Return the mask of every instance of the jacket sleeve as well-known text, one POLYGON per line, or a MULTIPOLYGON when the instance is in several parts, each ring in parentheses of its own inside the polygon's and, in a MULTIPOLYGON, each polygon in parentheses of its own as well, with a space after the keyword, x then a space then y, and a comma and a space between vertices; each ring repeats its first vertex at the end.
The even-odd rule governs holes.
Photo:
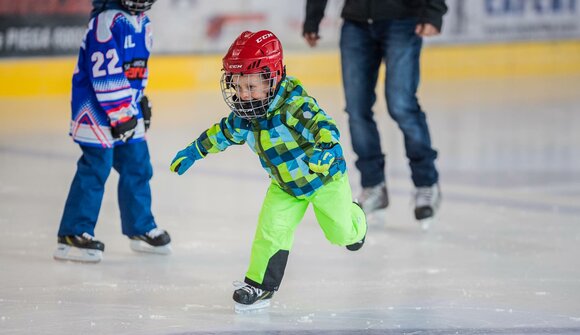
POLYGON ((419 18, 420 22, 425 23, 429 23, 436 27, 440 33, 442 30, 443 15, 447 12, 447 6, 444 0, 425 0, 423 8, 419 14, 419 18))
POLYGON ((93 30, 88 36, 85 47, 86 49, 88 71, 95 95, 100 105, 107 115, 111 126, 128 121, 132 116, 137 115, 136 104, 133 103, 133 90, 123 70, 123 56, 124 50, 123 45, 119 45, 119 39, 123 39, 124 28, 114 17, 112 22, 106 22, 111 19, 104 13, 95 18, 93 22, 93 30))
POLYGON ((339 142, 340 134, 335 122, 335 121, 320 108, 314 98, 308 97, 301 97, 296 101, 300 101, 299 108, 287 110, 284 122, 289 126, 293 127, 297 131, 301 133, 304 137, 316 145, 329 144, 335 144, 339 142))
POLYGON ((313 121, 311 125, 309 125, 311 131, 314 135, 315 145, 320 146, 329 145, 333 145, 339 143, 340 134, 335 122, 331 117, 326 114, 323 110, 319 109, 318 113, 315 114, 312 120, 313 121))
POLYGON ((228 117, 224 117, 220 122, 215 124, 200 135, 198 139, 195 142, 200 153, 204 156, 210 153, 215 153, 223 151, 232 145, 239 145, 244 143, 249 130, 245 125, 245 120, 235 117, 232 112, 228 117))
POLYGON ((319 29, 319 25, 321 21, 324 16, 324 12, 327 4, 327 0, 307 0, 306 5, 306 14, 305 20, 303 26, 303 35, 307 33, 318 33, 319 29))

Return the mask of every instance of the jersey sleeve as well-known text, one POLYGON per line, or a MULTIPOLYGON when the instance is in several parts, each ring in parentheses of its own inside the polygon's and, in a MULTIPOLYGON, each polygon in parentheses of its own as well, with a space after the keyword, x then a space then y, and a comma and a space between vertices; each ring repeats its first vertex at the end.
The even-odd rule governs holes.
POLYGON ((123 54, 124 52, 123 43, 126 33, 126 28, 118 15, 112 17, 106 14, 101 14, 95 18, 94 29, 88 36, 86 47, 87 59, 90 79, 94 89, 96 98, 102 108, 106 113, 109 118, 111 126, 127 121, 134 115, 138 113, 135 109, 133 102, 133 91, 129 82, 123 70, 123 54))

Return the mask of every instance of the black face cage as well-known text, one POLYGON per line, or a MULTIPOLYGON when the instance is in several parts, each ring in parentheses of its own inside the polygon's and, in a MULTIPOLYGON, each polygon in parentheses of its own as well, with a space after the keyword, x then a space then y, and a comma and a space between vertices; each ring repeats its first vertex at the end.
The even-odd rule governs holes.
POLYGON ((244 119, 254 119, 262 117, 267 113, 270 104, 274 97, 275 84, 277 80, 276 72, 262 72, 253 74, 241 74, 223 73, 220 82, 221 89, 224 100, 230 109, 238 116, 244 119), (240 92, 239 79, 243 77, 256 76, 263 85, 266 96, 262 99, 254 99, 250 96, 257 92, 249 88, 248 99, 244 100, 240 92))
POLYGON ((155 2, 157 0, 121 0, 122 5, 130 11, 137 12, 144 12, 150 9, 155 2))

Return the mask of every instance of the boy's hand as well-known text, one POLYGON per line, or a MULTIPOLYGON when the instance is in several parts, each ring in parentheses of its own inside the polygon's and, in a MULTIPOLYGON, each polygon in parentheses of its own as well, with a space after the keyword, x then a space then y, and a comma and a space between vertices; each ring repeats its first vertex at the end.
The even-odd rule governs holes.
POLYGON ((126 143, 128 141, 135 135, 135 129, 137 125, 137 120, 135 116, 133 116, 127 121, 121 123, 121 122, 116 123, 115 125, 111 127, 111 131, 113 138, 118 139, 126 143))
POLYGON ((195 162, 197 160, 203 158, 203 157, 199 152, 196 146, 195 142, 194 142, 184 149, 179 151, 173 159, 170 166, 170 170, 177 173, 181 175, 187 171, 195 162))
POLYGON ((145 95, 144 94, 139 103, 140 105, 143 117, 146 132, 149 128, 151 123, 152 110, 152 106, 147 96, 145 95))
POLYGON ((309 160, 308 164, 310 170, 316 173, 326 173, 339 155, 340 147, 335 144, 322 144, 316 146, 312 155, 309 160))

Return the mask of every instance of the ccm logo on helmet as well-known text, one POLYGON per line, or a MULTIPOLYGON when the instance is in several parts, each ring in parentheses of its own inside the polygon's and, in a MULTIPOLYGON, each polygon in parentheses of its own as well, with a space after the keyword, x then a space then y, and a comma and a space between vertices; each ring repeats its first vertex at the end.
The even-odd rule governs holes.
POLYGON ((265 34, 256 39, 256 43, 259 43, 263 41, 263 40, 273 36, 273 34, 272 33, 269 33, 265 34))
POLYGON ((237 69, 242 68, 242 65, 240 64, 234 64, 227 66, 231 69, 237 69))

